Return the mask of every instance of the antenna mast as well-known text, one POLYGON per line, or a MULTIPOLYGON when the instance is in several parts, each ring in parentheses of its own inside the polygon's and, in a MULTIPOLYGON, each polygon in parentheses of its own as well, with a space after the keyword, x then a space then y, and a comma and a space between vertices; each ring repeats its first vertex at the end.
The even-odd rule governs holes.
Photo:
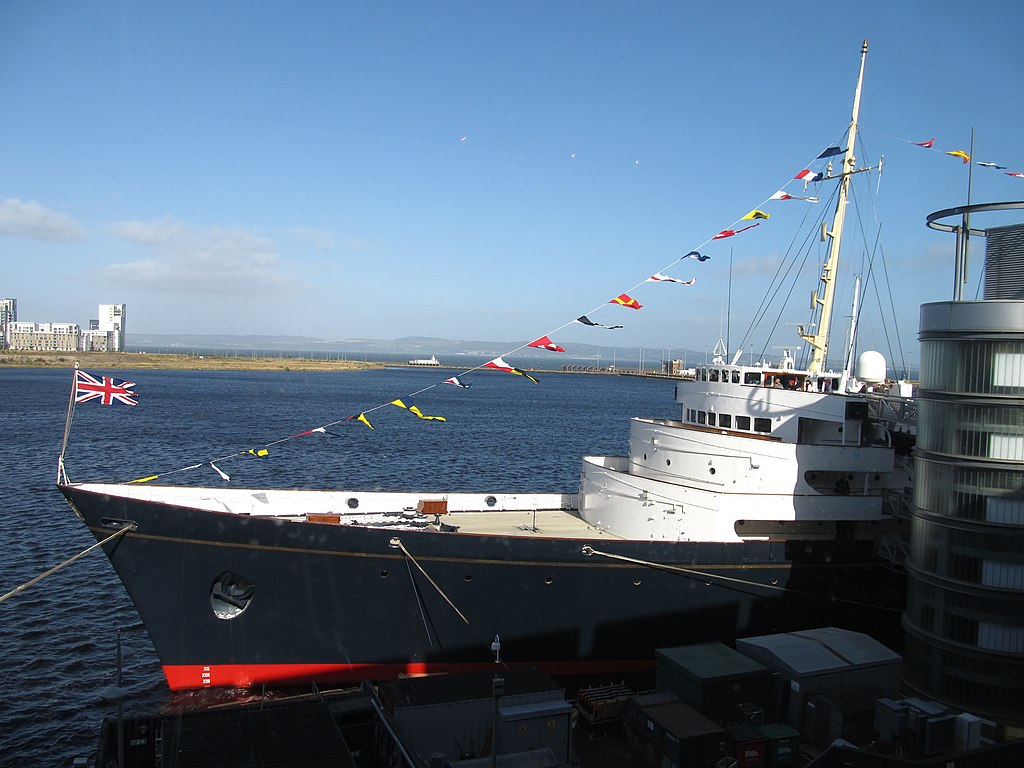
POLYGON ((864 40, 862 45, 860 69, 856 88, 848 137, 848 145, 843 161, 838 198, 831 229, 822 233, 831 238, 827 260, 822 269, 820 292, 812 293, 812 307, 820 307, 820 315, 815 334, 801 334, 802 338, 811 345, 812 355, 807 369, 812 372, 823 372, 828 350, 828 342, 835 291, 835 280, 839 257, 841 239, 844 225, 851 176, 855 171, 855 149, 861 93, 868 42, 864 40))

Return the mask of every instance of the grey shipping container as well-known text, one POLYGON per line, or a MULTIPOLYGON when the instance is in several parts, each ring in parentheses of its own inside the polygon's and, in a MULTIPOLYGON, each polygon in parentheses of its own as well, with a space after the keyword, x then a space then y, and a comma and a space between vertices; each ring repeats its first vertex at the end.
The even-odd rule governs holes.
POLYGON ((719 642, 714 642, 656 650, 656 684, 658 688, 673 691, 683 701, 707 716, 719 722, 727 722, 735 719, 736 706, 740 704, 752 704, 762 709, 768 706, 771 687, 771 671, 761 663, 719 642))

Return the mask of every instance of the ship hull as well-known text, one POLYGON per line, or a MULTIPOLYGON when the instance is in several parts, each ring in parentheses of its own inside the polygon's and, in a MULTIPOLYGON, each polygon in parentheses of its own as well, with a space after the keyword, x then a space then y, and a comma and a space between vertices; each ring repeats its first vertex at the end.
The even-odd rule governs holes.
POLYGON ((898 636, 903 577, 873 555, 871 541, 753 541, 734 543, 682 543, 601 538, 555 538, 466 534, 289 521, 205 510, 96 492, 65 484, 60 489, 98 540, 129 524, 132 530, 105 545, 106 553, 140 614, 173 689, 307 681, 332 682, 392 677, 406 673, 493 667, 492 641, 499 636, 503 663, 541 666, 557 674, 650 668, 656 648, 829 625, 864 630, 889 643, 898 636))

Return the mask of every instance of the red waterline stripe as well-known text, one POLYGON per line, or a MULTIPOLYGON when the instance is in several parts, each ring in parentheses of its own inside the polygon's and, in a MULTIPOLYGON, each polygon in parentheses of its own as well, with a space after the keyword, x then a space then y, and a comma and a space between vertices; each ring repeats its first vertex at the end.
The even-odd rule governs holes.
MULTIPOLYGON (((495 663, 441 663, 410 662, 384 664, 242 664, 200 665, 165 665, 163 668, 170 690, 184 690, 211 687, 250 687, 262 684, 299 684, 313 681, 335 683, 390 679, 431 674, 495 670, 495 663)), ((539 667, 553 675, 581 675, 601 673, 623 673, 645 671, 653 669, 653 660, 589 661, 585 662, 563 661, 507 665, 539 667)))

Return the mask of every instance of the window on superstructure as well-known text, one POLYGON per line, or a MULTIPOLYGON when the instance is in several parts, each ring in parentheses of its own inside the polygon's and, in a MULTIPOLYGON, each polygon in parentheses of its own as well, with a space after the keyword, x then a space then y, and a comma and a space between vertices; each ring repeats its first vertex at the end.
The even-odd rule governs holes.
POLYGON ((700 372, 700 380, 703 381, 707 381, 708 377, 708 374, 707 369, 701 369, 700 372))
POLYGON ((736 428, 740 430, 750 430, 750 425, 751 419, 747 416, 738 415, 735 420, 736 422, 736 428))
POLYGON ((710 426, 716 426, 716 414, 713 412, 709 412, 707 415, 707 424, 710 426))
POLYGON ((754 427, 754 431, 764 433, 771 433, 771 419, 760 417, 755 418, 753 423, 754 427))
POLYGON ((744 374, 744 384, 749 385, 757 385, 761 383, 761 375, 759 372, 749 371, 744 374))
POLYGON ((706 412, 698 411, 697 414, 697 423, 702 425, 706 423, 706 412))
POLYGON ((731 373, 731 380, 733 384, 740 384, 740 370, 733 370, 731 373))
POLYGON ((726 370, 722 370, 721 375, 721 381, 725 383, 729 383, 729 372, 726 370))
POLYGON ((717 369, 713 369, 709 371, 709 381, 713 382, 717 382, 719 379, 719 373, 717 369))
POLYGON ((732 418, 730 414, 718 414, 718 425, 723 428, 731 428, 732 424, 732 418))

